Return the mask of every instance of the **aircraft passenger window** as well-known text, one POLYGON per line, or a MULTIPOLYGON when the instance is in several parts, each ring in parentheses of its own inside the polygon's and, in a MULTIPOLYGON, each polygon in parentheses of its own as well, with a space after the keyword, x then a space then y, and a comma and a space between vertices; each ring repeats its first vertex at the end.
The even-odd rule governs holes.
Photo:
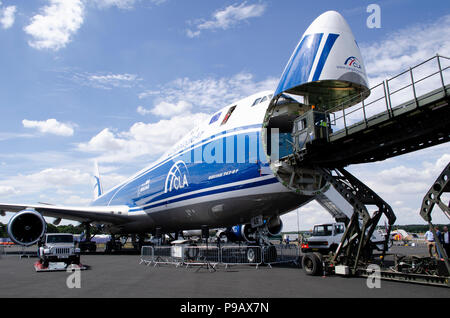
POLYGON ((227 113, 224 118, 221 124, 222 125, 226 124, 229 118, 235 109, 236 108, 236 104, 235 106, 232 106, 227 113))
POLYGON ((260 102, 261 98, 257 98, 259 99, 256 99, 252 105, 253 106, 254 106, 260 102))

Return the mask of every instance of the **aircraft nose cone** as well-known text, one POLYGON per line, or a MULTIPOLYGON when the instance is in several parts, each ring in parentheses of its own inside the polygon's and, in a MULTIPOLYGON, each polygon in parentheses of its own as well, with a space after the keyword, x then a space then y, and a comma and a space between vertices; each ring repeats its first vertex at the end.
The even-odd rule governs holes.
POLYGON ((305 33, 306 34, 326 32, 341 33, 345 33, 347 32, 352 33, 350 28, 343 16, 339 13, 335 11, 327 11, 315 19, 309 27, 305 33))
POLYGON ((369 95, 368 81, 360 51, 349 26, 341 14, 335 11, 327 11, 314 20, 303 35, 292 55, 284 71, 274 95, 278 96, 285 92, 308 97, 308 102, 323 109, 330 109, 337 106, 348 107, 353 105, 369 95), (348 100, 349 96, 359 94, 359 99, 348 100))

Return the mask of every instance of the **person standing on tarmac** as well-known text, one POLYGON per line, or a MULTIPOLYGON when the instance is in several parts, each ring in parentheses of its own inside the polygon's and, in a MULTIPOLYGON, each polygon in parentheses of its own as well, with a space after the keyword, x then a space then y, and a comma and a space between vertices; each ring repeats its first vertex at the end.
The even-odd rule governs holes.
POLYGON ((437 255, 436 245, 435 241, 434 236, 431 230, 428 230, 425 234, 424 236, 427 243, 428 250, 429 254, 430 257, 434 257, 432 250, 434 249, 434 250, 437 255))
POLYGON ((442 236, 443 247, 448 257, 450 256, 450 234, 448 231, 448 227, 446 226, 444 226, 442 236))
MULTIPOLYGON (((442 238, 442 234, 438 227, 435 227, 435 231, 437 240, 442 244, 443 243, 442 238)), ((443 257, 441 249, 440 249, 438 244, 436 242, 435 246, 438 255, 437 255, 440 260, 443 257)))

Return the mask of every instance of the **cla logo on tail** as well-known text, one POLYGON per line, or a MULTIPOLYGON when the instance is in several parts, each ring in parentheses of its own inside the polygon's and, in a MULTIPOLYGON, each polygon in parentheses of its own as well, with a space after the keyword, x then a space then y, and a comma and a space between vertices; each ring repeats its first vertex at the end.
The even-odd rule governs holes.
POLYGON ((351 56, 345 61, 345 65, 352 66, 356 68, 361 69, 361 66, 358 59, 356 57, 352 56, 351 56))
POLYGON ((187 179, 188 170, 186 164, 182 161, 177 161, 171 168, 166 178, 165 185, 165 193, 171 192, 174 188, 176 190, 185 188, 185 187, 189 186, 187 179))

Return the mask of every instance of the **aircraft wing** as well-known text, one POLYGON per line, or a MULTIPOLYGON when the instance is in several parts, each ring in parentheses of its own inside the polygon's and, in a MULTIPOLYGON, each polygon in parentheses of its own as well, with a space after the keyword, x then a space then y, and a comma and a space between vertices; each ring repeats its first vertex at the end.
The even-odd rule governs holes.
POLYGON ((38 205, 26 205, 20 204, 16 205, 12 204, 4 204, 0 203, 0 212, 18 212, 30 208, 35 210, 45 216, 72 220, 82 222, 93 222, 110 223, 114 224, 119 223, 124 223, 128 221, 128 213, 129 207, 124 205, 118 206, 92 206, 84 207, 68 206, 48 205, 44 204, 38 205))

